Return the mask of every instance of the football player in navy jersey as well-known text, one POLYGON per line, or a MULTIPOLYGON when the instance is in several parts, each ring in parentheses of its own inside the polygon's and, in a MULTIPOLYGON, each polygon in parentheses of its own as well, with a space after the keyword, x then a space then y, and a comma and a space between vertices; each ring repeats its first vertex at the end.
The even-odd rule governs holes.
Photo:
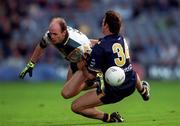
POLYGON ((70 62, 70 67, 68 71, 67 80, 61 92, 62 96, 65 98, 70 98, 76 95, 87 85, 84 83, 85 79, 83 75, 83 72, 80 70, 83 65, 84 58, 86 58, 86 54, 92 53, 91 52, 91 47, 98 41, 96 40, 89 40, 86 35, 85 35, 78 30, 72 28, 68 26, 67 25, 64 19, 59 17, 56 17, 51 20, 48 30, 44 35, 41 40, 37 45, 30 59, 30 60, 24 69, 20 72, 19 76, 22 80, 28 72, 31 78, 32 72, 35 65, 40 57, 43 53, 45 48, 50 44, 54 45, 58 50, 62 56, 70 62))
POLYGON ((83 71, 88 79, 93 79, 97 77, 99 80, 99 84, 96 90, 91 90, 86 93, 82 96, 78 98, 73 102, 71 107, 73 112, 84 116, 90 118, 97 119, 101 120, 105 122, 122 122, 125 120, 119 114, 118 112, 114 112, 110 114, 100 111, 96 107, 101 105, 114 103, 118 102, 132 94, 135 90, 137 88, 144 100, 149 100, 149 83, 140 80, 138 75, 133 69, 130 60, 129 51, 127 43, 124 37, 120 33, 122 22, 120 16, 116 12, 112 11, 107 11, 103 19, 102 28, 102 33, 105 35, 104 38, 100 39, 99 43, 93 47, 92 52, 88 61, 87 62, 87 67, 85 67, 83 71), (118 66, 125 70, 125 81, 119 86, 112 86, 105 82, 103 76, 107 69, 112 66, 118 66))

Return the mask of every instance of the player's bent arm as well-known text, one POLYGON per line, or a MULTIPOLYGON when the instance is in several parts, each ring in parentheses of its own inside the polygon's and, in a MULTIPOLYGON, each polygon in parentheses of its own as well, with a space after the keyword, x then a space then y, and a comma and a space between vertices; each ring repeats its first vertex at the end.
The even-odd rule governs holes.
POLYGON ((84 75, 87 79, 88 80, 94 79, 96 77, 96 73, 92 72, 91 72, 86 68, 88 67, 84 67, 82 70, 84 75))
POLYGON ((98 43, 100 41, 97 39, 90 39, 91 45, 90 46, 92 47, 98 43))
POLYGON ((19 78, 23 79, 28 72, 29 74, 29 76, 32 77, 32 72, 35 65, 35 64, 40 57, 44 51, 44 48, 48 45, 43 44, 43 39, 36 47, 30 59, 30 60, 22 71, 20 72, 19 77, 19 78))
POLYGON ((31 57, 30 61, 34 63, 37 63, 37 61, 43 53, 45 48, 46 48, 51 41, 50 37, 48 35, 49 31, 47 31, 44 35, 41 40, 36 47, 31 57))
POLYGON ((44 52, 44 48, 41 47, 40 44, 38 44, 35 49, 30 59, 30 61, 34 63, 34 64, 37 63, 38 60, 44 52))
POLYGON ((88 89, 96 88, 99 84, 100 85, 102 92, 104 89, 104 80, 103 73, 99 71, 91 71, 90 69, 86 68, 87 69, 83 69, 83 74, 86 78, 85 84, 86 82, 86 87, 84 88, 85 90, 88 89))

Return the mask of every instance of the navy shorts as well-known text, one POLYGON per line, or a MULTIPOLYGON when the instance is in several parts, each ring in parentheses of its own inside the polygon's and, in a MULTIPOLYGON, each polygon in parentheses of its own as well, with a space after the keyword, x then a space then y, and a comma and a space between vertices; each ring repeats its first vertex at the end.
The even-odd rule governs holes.
POLYGON ((100 97, 100 100, 105 104, 115 103, 119 101, 120 101, 126 97, 130 95, 135 91, 136 81, 137 80, 136 77, 136 73, 133 71, 126 73, 126 77, 125 81, 122 85, 118 86, 114 87, 116 86, 110 86, 109 84, 105 83, 105 87, 103 93, 104 91, 104 95, 103 96, 102 94, 102 90, 101 90, 99 85, 97 88, 97 95, 101 96, 102 95, 102 97, 100 97))

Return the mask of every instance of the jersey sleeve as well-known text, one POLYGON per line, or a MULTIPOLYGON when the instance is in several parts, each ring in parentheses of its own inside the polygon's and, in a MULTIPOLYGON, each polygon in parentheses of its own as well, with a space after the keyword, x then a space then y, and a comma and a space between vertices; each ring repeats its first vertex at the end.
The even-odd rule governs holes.
POLYGON ((51 43, 50 36, 49 35, 49 31, 47 31, 42 38, 42 40, 40 42, 40 47, 42 48, 46 48, 49 43, 51 43))
POLYGON ((127 59, 130 59, 129 48, 127 42, 127 41, 124 37, 124 42, 125 54, 127 59))
POLYGON ((92 50, 91 48, 90 43, 86 43, 88 44, 84 44, 78 47, 77 47, 83 55, 86 54, 91 54, 92 50))
POLYGON ((88 65, 88 70, 94 72, 100 72, 101 70, 102 65, 103 61, 103 48, 101 48, 99 44, 98 44, 94 46, 90 57, 87 63, 88 65))

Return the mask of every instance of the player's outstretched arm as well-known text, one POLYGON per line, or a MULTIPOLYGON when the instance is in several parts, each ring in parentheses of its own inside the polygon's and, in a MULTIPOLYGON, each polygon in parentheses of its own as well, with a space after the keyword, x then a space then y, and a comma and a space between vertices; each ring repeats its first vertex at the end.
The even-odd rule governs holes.
POLYGON ((35 64, 40 57, 43 53, 44 52, 44 48, 41 47, 40 44, 38 44, 35 49, 32 56, 31 56, 30 60, 22 71, 20 72, 19 77, 19 78, 23 79, 28 72, 29 74, 29 76, 32 77, 33 67, 34 69, 35 64))
POLYGON ((35 65, 32 61, 29 61, 28 63, 22 71, 20 72, 19 77, 19 78, 23 79, 28 72, 29 74, 29 76, 32 77, 32 71, 35 65))
POLYGON ((91 44, 91 48, 92 47, 98 43, 100 41, 97 39, 90 39, 91 44))
POLYGON ((30 59, 33 63, 37 63, 38 59, 40 58, 44 51, 44 48, 41 47, 40 44, 38 44, 35 49, 30 59))

